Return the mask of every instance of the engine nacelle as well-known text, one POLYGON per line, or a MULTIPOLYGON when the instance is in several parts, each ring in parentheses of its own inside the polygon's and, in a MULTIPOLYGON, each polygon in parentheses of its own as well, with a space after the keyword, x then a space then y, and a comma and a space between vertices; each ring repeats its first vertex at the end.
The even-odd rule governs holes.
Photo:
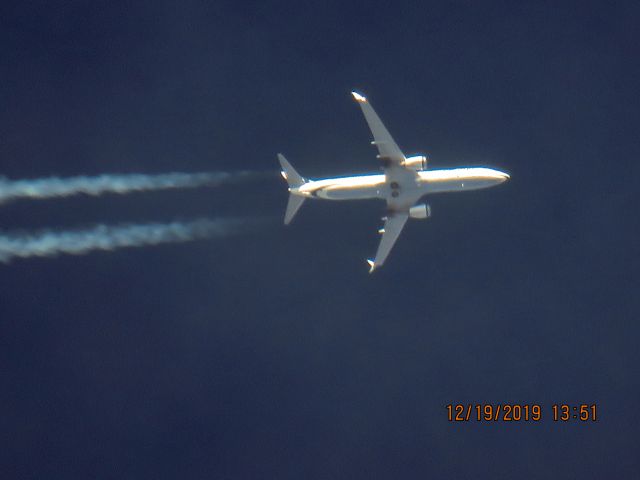
POLYGON ((419 155, 406 158, 402 165, 405 167, 417 171, 421 171, 426 169, 428 161, 427 157, 423 155, 419 155))
POLYGON ((420 204, 414 206, 409 209, 409 217, 417 219, 425 219, 431 217, 431 209, 429 205, 425 204, 420 204))

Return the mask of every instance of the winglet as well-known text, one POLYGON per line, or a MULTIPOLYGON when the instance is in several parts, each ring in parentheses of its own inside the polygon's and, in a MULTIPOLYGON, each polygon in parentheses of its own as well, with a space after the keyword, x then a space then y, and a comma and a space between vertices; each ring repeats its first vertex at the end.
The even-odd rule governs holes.
POLYGON ((368 263, 370 268, 369 271, 370 275, 374 271, 376 266, 374 261, 370 259, 367 259, 367 263, 368 263))
POLYGON ((354 91, 351 92, 351 93, 355 100, 361 103, 363 103, 367 102, 367 98, 362 95, 354 91))

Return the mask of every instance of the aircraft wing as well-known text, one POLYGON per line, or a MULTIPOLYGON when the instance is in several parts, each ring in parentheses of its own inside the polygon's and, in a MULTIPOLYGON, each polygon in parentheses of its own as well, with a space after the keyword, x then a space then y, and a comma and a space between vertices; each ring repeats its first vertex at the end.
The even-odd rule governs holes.
POLYGON ((390 212, 387 217, 383 229, 383 235, 374 260, 367 260, 370 266, 370 270, 369 273, 371 273, 378 267, 384 263, 402 230, 410 214, 406 211, 404 212, 390 212))
POLYGON ((357 101, 361 108, 372 133, 374 139, 372 143, 378 148, 379 153, 378 157, 386 167, 392 165, 401 166, 405 159, 404 155, 388 131, 371 105, 365 97, 356 92, 352 92, 353 97, 357 101))

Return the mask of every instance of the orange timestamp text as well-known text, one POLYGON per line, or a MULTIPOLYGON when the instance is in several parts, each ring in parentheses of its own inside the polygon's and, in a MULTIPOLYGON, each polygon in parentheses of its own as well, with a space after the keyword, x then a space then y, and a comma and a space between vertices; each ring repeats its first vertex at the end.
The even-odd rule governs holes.
MULTIPOLYGON (((543 418, 543 407, 539 404, 446 404, 447 421, 454 422, 474 421, 483 422, 540 422, 543 418)), ((577 422, 597 421, 598 415, 596 404, 555 404, 550 407, 551 420, 558 422, 579 421, 577 422)))

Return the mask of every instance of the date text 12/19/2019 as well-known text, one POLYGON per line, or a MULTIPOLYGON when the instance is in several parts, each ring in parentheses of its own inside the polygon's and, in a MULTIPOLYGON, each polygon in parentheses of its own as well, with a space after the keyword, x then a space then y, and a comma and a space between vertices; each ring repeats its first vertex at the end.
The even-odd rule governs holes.
POLYGON ((547 417, 556 422, 596 422, 598 418, 597 404, 554 404, 546 410, 538 404, 486 404, 446 404, 447 420, 451 422, 475 421, 482 422, 538 422, 547 417))

